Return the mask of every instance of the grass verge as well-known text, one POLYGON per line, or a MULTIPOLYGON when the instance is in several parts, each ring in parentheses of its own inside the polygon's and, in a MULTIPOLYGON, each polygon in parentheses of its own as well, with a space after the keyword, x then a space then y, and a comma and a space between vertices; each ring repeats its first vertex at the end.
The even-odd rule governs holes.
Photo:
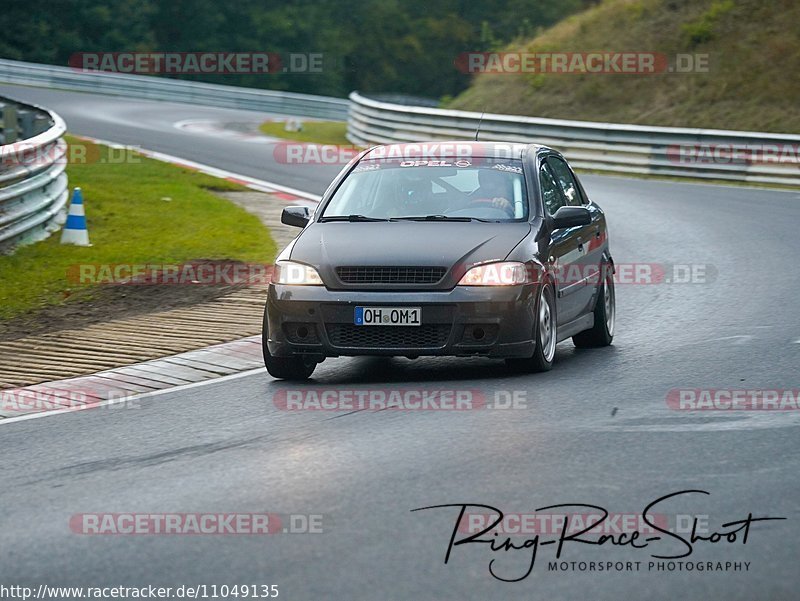
POLYGON ((349 143, 346 138, 347 122, 325 121, 302 121, 302 131, 293 132, 285 131, 283 121, 268 121, 260 125, 259 130, 266 135, 295 141, 321 144, 348 145, 349 143))
POLYGON ((0 321, 55 305, 90 300, 92 290, 69 281, 67 274, 71 266, 84 263, 103 264, 179 263, 194 260, 230 260, 272 262, 277 249, 268 231, 255 216, 214 194, 213 190, 244 190, 239 185, 128 152, 123 155, 106 147, 69 137, 70 157, 87 157, 82 161, 73 160, 67 169, 70 188, 82 187, 91 247, 60 245, 60 232, 41 242, 19 248, 14 255, 0 257, 0 321))
POLYGON ((539 54, 577 52, 633 52, 660 53, 674 70, 645 74, 621 73, 557 73, 485 74, 476 76, 470 88, 449 103, 446 108, 591 121, 792 133, 800 133, 800 113, 797 109, 797 99, 800 94, 800 38, 796 29, 800 18, 800 5, 797 1, 727 0, 605 0, 583 12, 569 17, 530 40, 516 42, 503 50, 539 54), (697 69, 679 73, 679 63, 697 65, 697 69))

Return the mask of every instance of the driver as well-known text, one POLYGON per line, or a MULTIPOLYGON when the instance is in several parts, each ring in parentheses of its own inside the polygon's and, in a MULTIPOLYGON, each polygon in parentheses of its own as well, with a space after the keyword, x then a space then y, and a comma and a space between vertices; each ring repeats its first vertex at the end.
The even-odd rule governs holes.
POLYGON ((426 215, 431 212, 430 201, 430 196, 431 184, 430 180, 416 177, 405 177, 397 187, 396 192, 396 198, 393 198, 390 203, 385 202, 385 211, 388 217, 402 217, 426 215))
POLYGON ((503 210, 513 217, 514 213, 513 203, 509 199, 509 178, 502 172, 492 169, 478 169, 478 186, 470 195, 470 205, 485 203, 503 210))

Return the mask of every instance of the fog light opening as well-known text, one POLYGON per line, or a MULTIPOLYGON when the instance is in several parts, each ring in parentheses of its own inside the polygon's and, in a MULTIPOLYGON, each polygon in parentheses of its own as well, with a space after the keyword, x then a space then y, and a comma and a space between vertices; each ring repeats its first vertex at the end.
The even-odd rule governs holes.
POLYGON ((475 340, 480 340, 484 338, 485 336, 485 332, 483 328, 477 327, 472 330, 472 335, 475 340))
POLYGON ((298 338, 303 339, 307 338, 309 334, 309 331, 307 327, 303 326, 302 326, 297 329, 296 335, 297 333, 298 338))

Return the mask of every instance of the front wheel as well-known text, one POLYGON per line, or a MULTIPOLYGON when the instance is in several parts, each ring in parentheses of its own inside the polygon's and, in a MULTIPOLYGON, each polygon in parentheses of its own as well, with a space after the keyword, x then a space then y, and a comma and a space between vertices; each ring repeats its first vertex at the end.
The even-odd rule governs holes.
POLYGON ((615 292, 612 267, 608 266, 605 270, 605 277, 600 287, 598 297, 594 311, 594 324, 592 328, 579 333, 572 338, 574 345, 578 348, 596 348, 610 345, 613 339, 615 323, 615 292))
POLYGON ((553 366, 557 337, 556 311, 555 298, 552 286, 548 285, 542 285, 537 305, 537 320, 535 336, 536 341, 534 353, 531 358, 523 359, 514 358, 505 360, 507 364, 513 371, 540 372, 549 371, 553 366))
POLYGON ((276 379, 281 379, 299 381, 308 379, 312 374, 316 368, 317 362, 300 355, 285 357, 274 357, 268 354, 268 350, 265 350, 264 355, 265 366, 269 374, 276 379))
POLYGON ((315 359, 301 355, 295 355, 283 357, 272 356, 269 351, 268 344, 268 328, 266 312, 265 313, 262 334, 262 349, 265 366, 269 374, 274 378, 281 379, 299 381, 308 379, 315 370, 317 363, 315 359))

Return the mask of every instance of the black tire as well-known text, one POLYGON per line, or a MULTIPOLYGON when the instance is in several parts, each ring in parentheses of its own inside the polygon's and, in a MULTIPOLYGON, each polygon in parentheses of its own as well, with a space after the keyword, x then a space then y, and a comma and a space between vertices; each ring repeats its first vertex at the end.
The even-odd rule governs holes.
POLYGON ((540 290, 539 297, 536 307, 537 315, 535 333, 535 348, 532 358, 516 358, 506 359, 507 366, 514 372, 522 372, 533 373, 549 371, 553 367, 555 352, 555 347, 557 343, 557 319, 555 297, 552 285, 546 284, 540 290), (550 324, 549 335, 544 341, 542 336, 543 328, 543 303, 547 303, 548 319, 550 324))
POLYGON ((280 379, 296 381, 306 380, 313 374, 318 361, 302 355, 298 355, 283 357, 272 356, 269 351, 267 343, 268 339, 268 328, 266 312, 265 312, 262 334, 262 349, 265 366, 269 374, 276 379, 280 379))
POLYGON ((615 291, 613 277, 613 268, 607 264, 604 269, 604 279, 598 290, 598 296, 594 310, 594 324, 592 328, 584 331, 572 337, 574 345, 578 348, 596 348, 608 346, 612 343, 614 332, 614 323, 616 311, 615 300, 615 291), (610 297, 610 306, 607 302, 610 297), (610 296, 606 296, 607 292, 610 296))

